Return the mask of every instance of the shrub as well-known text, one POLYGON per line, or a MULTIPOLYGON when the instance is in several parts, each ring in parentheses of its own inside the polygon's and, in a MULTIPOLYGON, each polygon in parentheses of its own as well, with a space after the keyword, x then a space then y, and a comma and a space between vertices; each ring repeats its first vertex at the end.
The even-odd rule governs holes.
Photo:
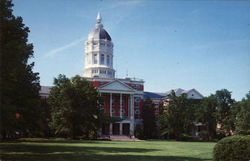
POLYGON ((245 135, 247 136, 232 136, 224 138, 221 140, 215 145, 213 153, 215 161, 249 161, 250 159, 250 135, 245 135))

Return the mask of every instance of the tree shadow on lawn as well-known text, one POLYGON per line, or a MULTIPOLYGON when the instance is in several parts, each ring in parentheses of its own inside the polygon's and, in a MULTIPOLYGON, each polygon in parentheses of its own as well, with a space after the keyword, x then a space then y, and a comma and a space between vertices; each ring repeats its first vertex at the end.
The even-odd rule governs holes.
POLYGON ((98 147, 64 146, 59 146, 49 145, 51 146, 43 145, 36 145, 14 144, 1 144, 0 150, 2 154, 1 153, 1 158, 0 156, 1 161, 72 161, 130 161, 208 161, 208 159, 203 159, 192 157, 170 156, 151 156, 143 155, 144 153, 158 151, 157 149, 130 148, 105 147, 98 147), (131 153, 129 152, 138 153, 138 155, 126 155, 126 153, 131 153), (117 152, 119 154, 113 154, 117 152))
POLYGON ((23 138, 13 141, 8 141, 9 143, 16 142, 27 142, 44 143, 95 143, 108 144, 112 141, 106 140, 76 140, 61 138, 46 138, 48 139, 44 138, 23 138))

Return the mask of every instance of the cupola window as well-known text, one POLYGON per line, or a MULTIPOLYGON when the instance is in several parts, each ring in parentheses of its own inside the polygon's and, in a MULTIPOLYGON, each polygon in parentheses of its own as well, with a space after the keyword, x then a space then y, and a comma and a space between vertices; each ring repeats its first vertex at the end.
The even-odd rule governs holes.
POLYGON ((107 64, 109 67, 110 63, 110 57, 111 56, 107 55, 107 64))
POLYGON ((104 63, 104 58, 105 60, 104 55, 105 54, 101 54, 101 63, 103 66, 104 63))
POLYGON ((100 70, 100 74, 106 74, 106 70, 100 70))
POLYGON ((97 53, 93 54, 93 64, 97 64, 97 54, 95 54, 97 53))

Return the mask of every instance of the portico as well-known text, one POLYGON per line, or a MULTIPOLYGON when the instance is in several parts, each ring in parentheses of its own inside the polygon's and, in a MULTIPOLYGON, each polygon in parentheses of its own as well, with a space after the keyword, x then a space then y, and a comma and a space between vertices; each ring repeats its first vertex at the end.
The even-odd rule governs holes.
POLYGON ((108 125, 103 125, 102 130, 102 134, 105 135, 127 135, 134 136, 134 96, 135 90, 127 85, 123 83, 118 80, 114 80, 114 81, 102 86, 98 89, 103 99, 102 106, 102 107, 104 111, 104 115, 112 117, 121 119, 121 121, 113 123, 111 123, 108 125))

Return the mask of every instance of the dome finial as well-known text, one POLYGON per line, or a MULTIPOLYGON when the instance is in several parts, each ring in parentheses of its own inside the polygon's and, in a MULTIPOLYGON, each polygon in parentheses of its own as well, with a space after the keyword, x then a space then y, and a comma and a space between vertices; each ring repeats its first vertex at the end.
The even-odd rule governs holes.
POLYGON ((96 19, 97 23, 101 23, 102 19, 100 12, 98 12, 97 17, 96 19))

